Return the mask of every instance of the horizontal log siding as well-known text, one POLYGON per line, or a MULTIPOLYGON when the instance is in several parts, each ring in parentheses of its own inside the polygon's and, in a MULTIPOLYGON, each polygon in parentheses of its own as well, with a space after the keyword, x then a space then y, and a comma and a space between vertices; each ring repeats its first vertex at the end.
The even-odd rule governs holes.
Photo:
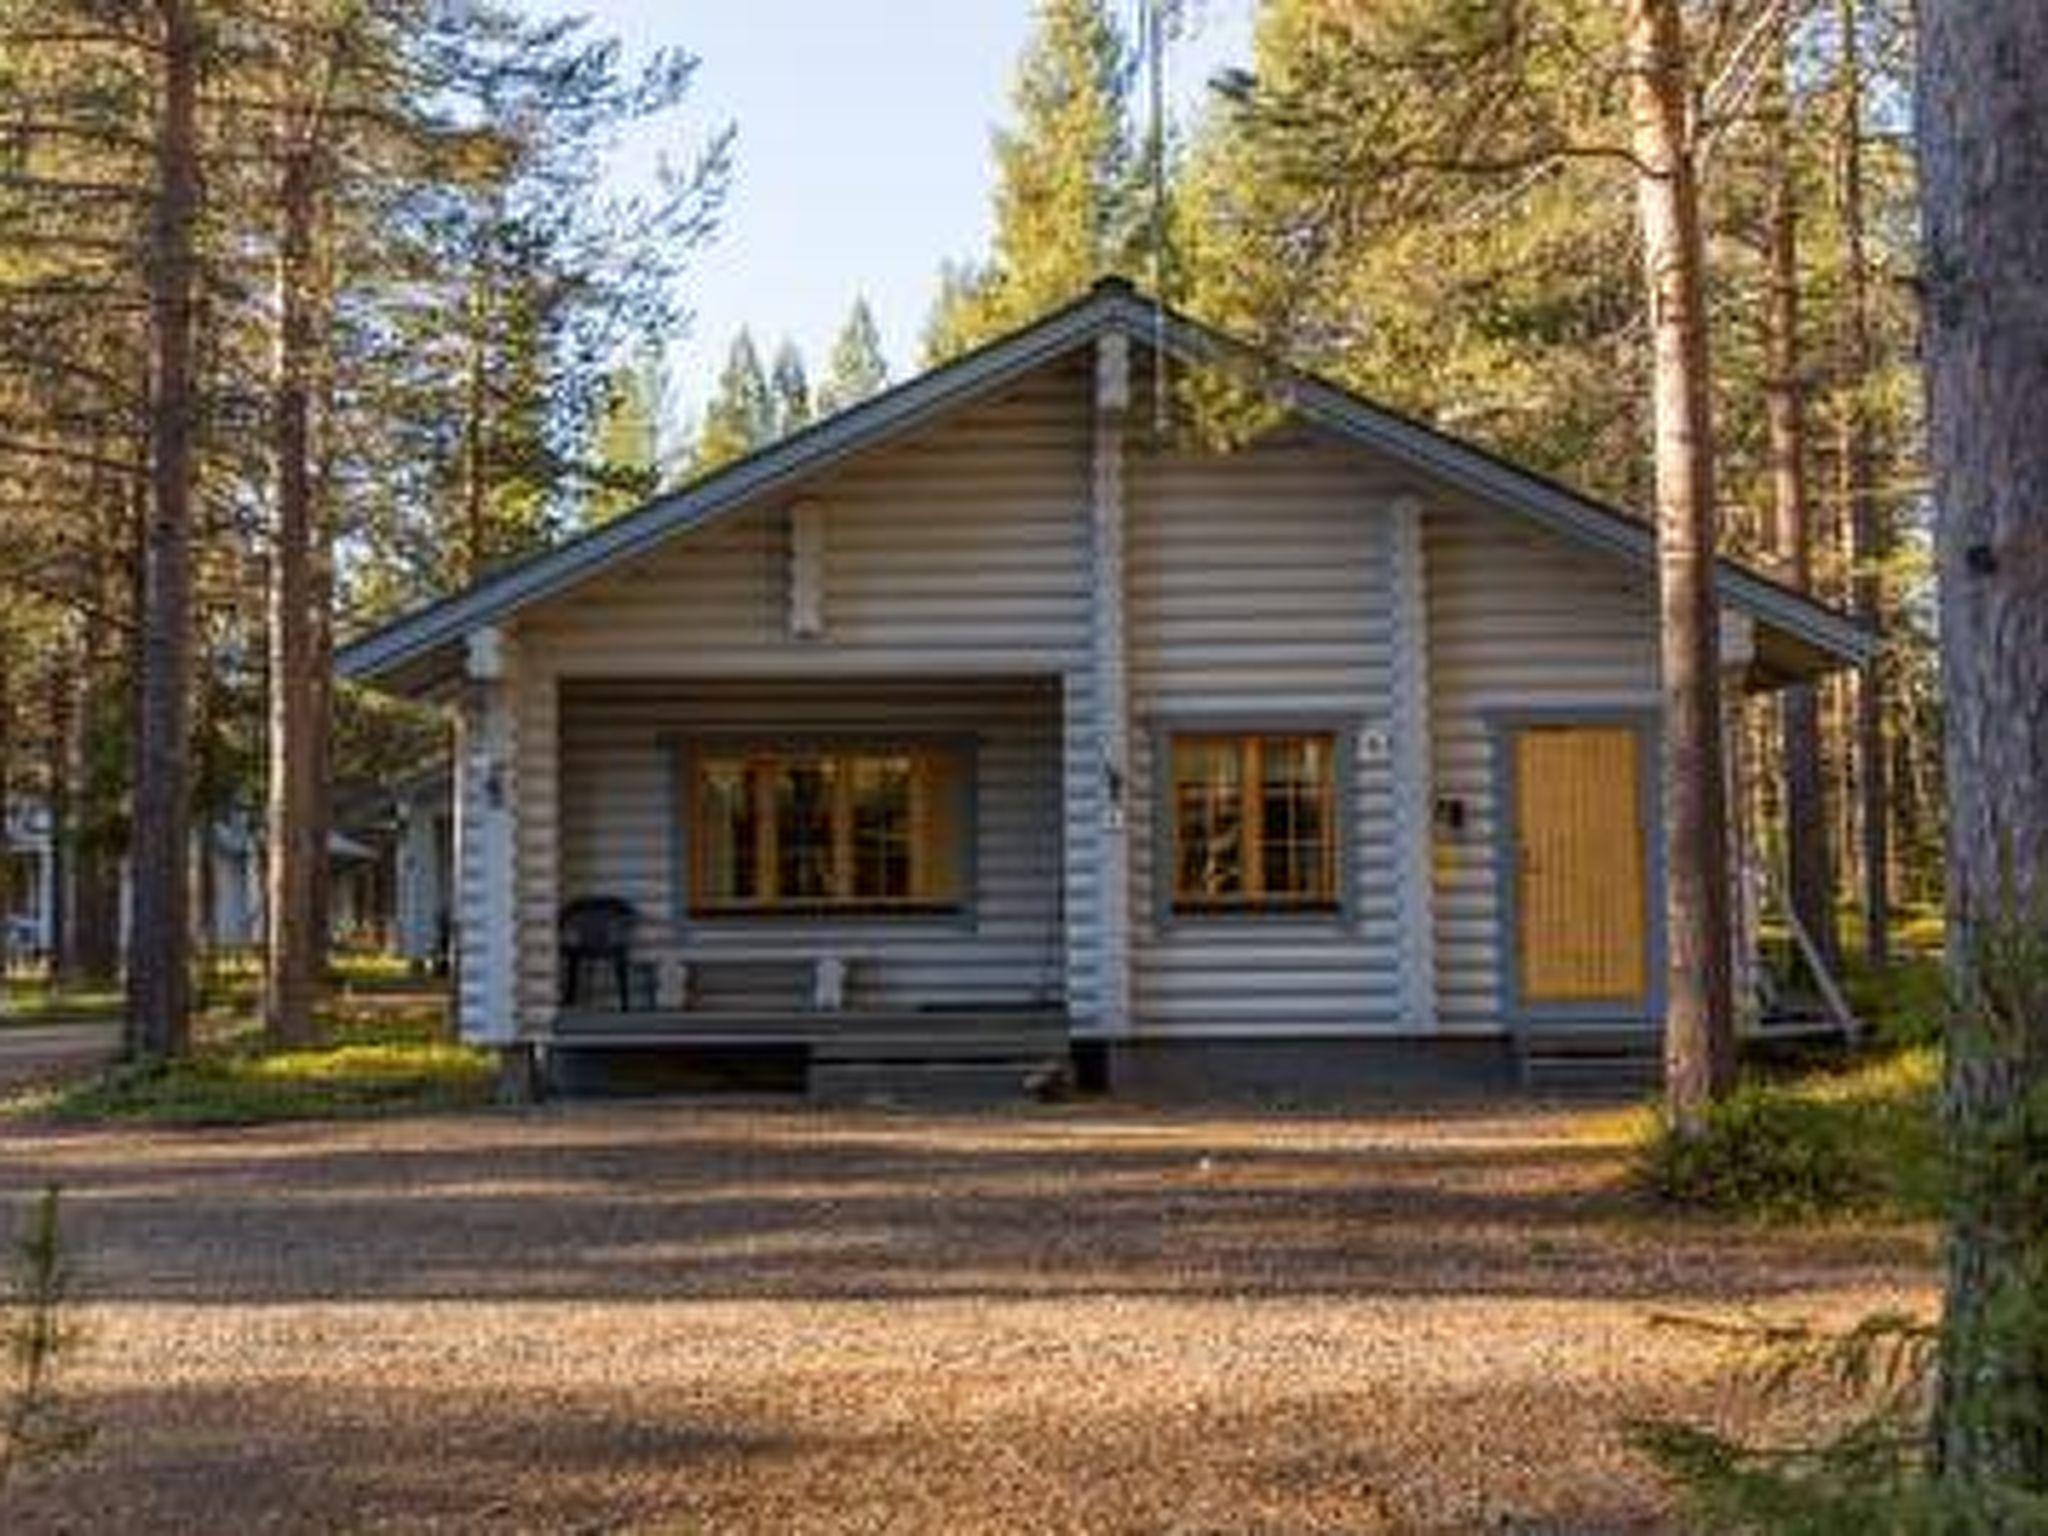
POLYGON ((1086 380, 1074 366, 1063 365, 1021 381, 1012 391, 894 447, 876 451, 758 506, 740 509, 528 616, 525 627, 533 654, 565 676, 982 674, 1054 673, 1086 664, 1088 637, 1087 539, 1088 435, 1086 380), (789 503, 800 496, 823 506, 824 551, 823 637, 800 641, 789 634, 789 503))
POLYGON ((1392 730, 1394 613, 1387 481, 1360 454, 1300 437, 1225 456, 1132 449, 1129 632, 1135 730, 1133 771, 1134 999, 1139 1032, 1160 1035, 1367 1033, 1401 1029, 1391 758, 1351 750, 1345 865, 1356 904, 1342 917, 1170 917, 1161 901, 1171 873, 1159 867, 1158 732, 1177 720, 1346 722, 1356 734, 1392 730))
POLYGON ((637 947, 645 956, 711 959, 723 950, 803 956, 836 946, 874 961, 855 961, 849 1002, 860 1007, 911 1008, 930 1003, 1009 1005, 1058 999, 1060 980, 1060 695, 1049 681, 924 685, 878 681, 855 684, 691 684, 575 682, 565 686, 562 746, 563 898, 612 894, 632 901, 645 917, 637 947), (680 865, 674 745, 699 735, 778 737, 837 733, 873 737, 914 734, 975 741, 973 886, 971 914, 907 918, 688 918, 681 913, 687 875, 680 865))
MULTIPOLYGON (((1024 804, 1053 852, 1016 853, 1021 827, 997 820, 993 898, 979 935, 954 924, 870 927, 877 942, 904 949, 904 965, 885 968, 889 1001, 1013 1000, 1045 990, 1045 922, 1061 907, 1058 678, 1088 666, 1088 379, 1084 359, 1054 364, 993 398, 908 438, 678 537, 669 546, 521 616, 523 655, 548 684, 574 696, 589 680, 671 682, 760 679, 725 696, 723 719, 737 726, 811 728, 801 710, 815 706, 829 716, 847 695, 854 715, 879 729, 903 723, 860 702, 892 679, 999 676, 1043 679, 1026 742, 1020 716, 998 731, 986 773, 989 813, 1010 818, 1024 804), (789 503, 801 497, 821 504, 824 527, 823 636, 799 640, 789 633, 789 503), (791 708, 769 712, 732 704, 808 680, 843 679, 828 691, 782 695, 791 708), (1039 803, 1040 748, 1049 754, 1050 798, 1039 803), (1042 881, 1026 903, 1015 884, 1035 867, 1042 881)), ((565 737, 561 815, 576 828, 555 859, 551 830, 531 829, 521 867, 522 996, 532 1014, 551 1010, 556 978, 554 914, 567 897, 613 886, 650 912, 652 943, 670 943, 666 766, 650 742, 690 697, 656 690, 652 712, 622 716, 612 729, 578 716, 574 782, 565 737), (590 758, 616 750, 616 770, 590 758)), ((904 720, 975 729, 979 691, 942 718, 913 707, 904 720)), ((1084 688, 1068 713, 1071 728, 1086 733, 1093 718, 1084 688)), ((538 749, 523 766, 540 772, 538 749)), ((535 815, 553 821, 552 800, 535 815)))
POLYGON ((1489 713, 1525 709, 1654 705, 1657 673, 1655 597, 1646 580, 1609 558, 1579 549, 1492 511, 1437 504, 1425 517, 1425 556, 1428 575, 1430 692, 1434 724, 1436 795, 1462 799, 1467 817, 1461 833, 1438 830, 1436 841, 1436 909, 1439 1015, 1447 1031, 1488 1033, 1503 1027, 1496 853, 1498 821, 1489 713))

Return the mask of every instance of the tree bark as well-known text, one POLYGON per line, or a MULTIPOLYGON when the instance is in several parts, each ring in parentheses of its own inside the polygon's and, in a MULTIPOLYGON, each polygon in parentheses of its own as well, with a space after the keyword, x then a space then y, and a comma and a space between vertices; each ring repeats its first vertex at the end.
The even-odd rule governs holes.
MULTIPOLYGON (((1813 536, 1807 461, 1804 378, 1801 370, 1798 205, 1792 156, 1790 106, 1786 84, 1786 38, 1782 32, 1762 105, 1767 127, 1766 251, 1769 277, 1766 319, 1768 449, 1780 560, 1787 580, 1801 591, 1811 590, 1813 536)), ((1831 971, 1839 967, 1818 699, 1813 684, 1799 684, 1781 695, 1785 819, 1790 907, 1831 971)))
POLYGON ((191 664, 191 510, 194 476, 195 397, 193 344, 199 178, 196 112, 201 45, 194 0, 158 0, 161 19, 161 99, 156 148, 158 176, 149 274, 152 363, 150 506, 143 557, 141 673, 134 795, 132 946, 128 988, 132 1053, 148 1059, 181 1055, 189 1041, 189 944, 187 875, 190 759, 188 694, 191 664))
POLYGON ((278 259, 274 461, 276 517, 269 563, 269 708, 266 873, 267 960, 264 1010, 266 1030, 279 1045, 306 1045, 315 1035, 314 1008, 318 976, 317 899, 319 764, 310 739, 318 704, 314 659, 311 441, 313 320, 310 298, 316 187, 312 145, 293 124, 282 161, 279 193, 282 224, 278 259))
POLYGON ((2035 0, 1926 0, 1922 7, 1917 125, 1924 192, 1925 355, 1930 459, 1935 504, 1949 804, 1949 948, 1961 1003, 1950 1033, 1945 1091, 1951 1134, 1971 1158, 1957 1160, 1948 1234, 1943 1366, 1934 1434, 1942 1475, 1966 1485, 1996 1481, 2048 1494, 2048 1346, 2042 1339, 2042 1288, 2048 1284, 2048 1231, 2039 1167, 1984 1156, 2026 1104, 2048 1092, 2048 986, 2039 934, 2048 898, 2048 432, 2048 309, 2042 293, 2043 252, 2048 252, 2048 106, 2040 87, 2041 62, 2048 57, 2048 11, 2035 0), (2003 934, 2023 963, 2001 975, 1996 945, 2003 934))
POLYGON ((59 987, 75 979, 70 970, 74 954, 71 917, 72 904, 73 790, 71 773, 72 697, 70 681, 60 666, 48 678, 48 733, 45 766, 45 812, 47 823, 49 897, 44 938, 51 982, 59 987))
POLYGON ((1681 1136, 1700 1132, 1708 1108, 1731 1088, 1734 1076, 1726 790, 1722 748, 1718 616, 1714 567, 1717 533, 1702 230, 1690 126, 1687 53, 1679 0, 1627 0, 1631 124, 1654 356, 1653 398, 1661 645, 1663 811, 1666 855, 1666 1076, 1670 1121, 1681 1136))
MULTIPOLYGON (((1838 145, 1839 196, 1844 240, 1846 349, 1851 376, 1844 403, 1842 451, 1852 558, 1852 599, 1857 615, 1881 633, 1885 621, 1883 567, 1890 546, 1874 483, 1874 455, 1867 397, 1876 364, 1871 314, 1862 168, 1863 87, 1860 45, 1861 0, 1839 0, 1840 63, 1838 145)), ((1887 964, 1890 956, 1890 833, 1883 660, 1880 656, 1858 674, 1856 697, 1858 823, 1862 845, 1861 874, 1865 957, 1873 965, 1887 964)))
POLYGON ((121 781, 104 759, 109 732, 123 729, 125 693, 116 661, 119 640, 104 615, 119 608, 111 592, 116 566, 105 544, 103 526, 94 523, 91 556, 94 610, 82 620, 82 652, 76 674, 69 754, 74 790, 73 894, 65 966, 71 979, 103 984, 116 978, 120 968, 120 862, 125 843, 121 826, 121 781))

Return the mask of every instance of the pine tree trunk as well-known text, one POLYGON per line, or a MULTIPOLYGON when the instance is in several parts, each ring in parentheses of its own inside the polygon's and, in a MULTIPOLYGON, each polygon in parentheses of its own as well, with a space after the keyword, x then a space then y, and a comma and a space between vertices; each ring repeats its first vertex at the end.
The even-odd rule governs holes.
MULTIPOLYGON (((1890 547, 1874 483, 1874 454, 1866 393, 1875 372, 1862 170, 1861 0, 1839 0, 1841 75, 1839 86, 1838 177, 1845 255, 1847 350, 1851 377, 1843 420, 1843 458, 1853 566, 1852 599, 1857 615, 1880 632, 1885 620, 1882 569, 1890 547)), ((1856 753, 1865 956, 1874 966, 1888 963, 1890 952, 1890 835, 1883 661, 1868 664, 1858 676, 1856 699, 1856 753)))
MULTIPOLYGON (((2038 928, 2048 897, 2048 432, 2048 311, 2041 303, 2042 253, 2048 250, 2048 113, 2043 110, 2038 62, 2048 58, 2048 11, 2035 0, 1925 0, 1917 124, 1923 176, 1929 449, 1937 520, 1942 668, 1948 727, 1950 954, 1959 960, 1958 993, 1968 1001, 1951 1029, 1945 1094, 1952 1135, 1976 1153, 2027 1097, 2048 1093, 2048 977, 1991 975, 2009 999, 2001 1019, 1982 1007, 1986 936, 2022 931, 2034 973, 2041 968, 2038 928)), ((2048 1494, 2048 1362, 2038 1289, 2048 1268, 2048 1216, 2041 1211, 2040 1167, 1985 1165, 1959 1161, 1948 1236, 1943 1372, 1935 1429, 1937 1459, 1945 1476, 1964 1483, 1998 1480, 2048 1494)))
POLYGON ((74 952, 71 916, 72 903, 73 789, 71 773, 72 701, 70 681, 60 666, 48 678, 48 733, 45 764, 45 813, 47 820, 49 900, 44 938, 51 981, 59 987, 73 981, 74 952))
POLYGON ((318 701, 313 670, 311 439, 311 354, 314 343, 308 288, 311 279, 315 187, 311 145, 293 142, 284 154, 280 190, 282 226, 278 263, 274 457, 276 517, 269 567, 269 752, 266 854, 267 945, 265 1027, 278 1044, 301 1045, 313 1040, 317 974, 316 847, 319 766, 309 740, 318 701))
POLYGON ((158 0, 163 24, 161 101, 156 150, 159 174, 149 273, 152 359, 151 498, 143 557, 141 673, 134 798, 132 945, 128 984, 132 1052, 147 1059, 183 1054, 189 1041, 189 950, 187 874, 190 758, 188 693, 191 665, 191 507, 194 478, 194 300, 199 189, 196 108, 201 44, 193 0, 158 0))
MULTIPOLYGON (((72 919, 67 967, 75 979, 102 984, 117 978, 120 966, 120 783, 107 772, 103 756, 108 730, 120 728, 123 691, 119 672, 112 664, 115 638, 107 621, 97 613, 85 617, 69 753, 75 793, 72 919)), ((106 607, 115 572, 97 526, 93 534, 93 594, 97 606, 106 607)))
POLYGON ((1681 1136, 1699 1132, 1707 1109, 1732 1086, 1734 1071, 1726 790, 1722 750, 1718 616, 1714 577, 1716 526, 1709 366, 1704 298, 1704 250, 1688 118, 1688 71, 1680 0, 1627 0, 1631 116, 1654 357, 1653 389, 1663 708, 1663 809, 1666 855, 1666 1073, 1670 1119, 1681 1136))
MULTIPOLYGON (((1811 590, 1813 533, 1808 484, 1803 380, 1801 366, 1797 206, 1791 155, 1790 110, 1785 84, 1785 40, 1781 34, 1776 64, 1767 80, 1764 110, 1768 126, 1767 258, 1770 282, 1766 318, 1768 444, 1779 553, 1787 580, 1802 591, 1811 590)), ((1832 971, 1838 966, 1829 837, 1817 694, 1813 684, 1800 684, 1782 694, 1784 792, 1790 907, 1832 971)))

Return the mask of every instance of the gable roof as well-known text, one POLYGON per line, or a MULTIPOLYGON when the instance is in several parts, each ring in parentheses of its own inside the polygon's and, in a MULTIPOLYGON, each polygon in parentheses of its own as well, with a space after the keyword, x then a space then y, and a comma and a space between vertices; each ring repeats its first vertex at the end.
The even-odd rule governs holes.
MULTIPOLYGON (((1248 361, 1275 374, 1284 403, 1300 418, 1574 541, 1655 570, 1655 531, 1647 522, 1467 442, 1306 373, 1279 367, 1254 349, 1184 315, 1154 305, 1122 279, 1110 278, 1073 302, 962 356, 789 435, 623 517, 487 575, 461 591, 407 613, 340 648, 336 667, 345 678, 395 683, 475 630, 564 591, 766 492, 793 485, 854 454, 880 446, 1110 332, 1160 347, 1184 362, 1248 361)), ((1859 664, 1874 657, 1878 639, 1859 622, 1737 561, 1718 561, 1721 600, 1824 659, 1859 664)))

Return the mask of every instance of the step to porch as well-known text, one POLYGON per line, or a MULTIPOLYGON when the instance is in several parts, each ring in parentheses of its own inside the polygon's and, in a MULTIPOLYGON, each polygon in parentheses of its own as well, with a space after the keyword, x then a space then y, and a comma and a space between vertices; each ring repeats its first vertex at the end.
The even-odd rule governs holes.
POLYGON ((1663 1081, 1662 1036, 1656 1031, 1589 1025, 1581 1026, 1546 1026, 1525 1030, 1519 1041, 1521 1082, 1532 1093, 1570 1097, 1634 1098, 1660 1089, 1663 1081))
POLYGON ((821 1060, 814 1057, 808 1073, 808 1098, 827 1105, 900 1104, 928 1107, 971 1106, 1021 1102, 1044 1098, 1059 1091, 1068 1074, 1067 1063, 1056 1059, 870 1060, 821 1060))
POLYGON ((566 1014, 559 1019, 548 1048, 555 1060, 599 1069, 607 1060, 636 1067, 645 1082, 659 1081, 663 1061, 672 1080, 688 1082, 681 1070, 691 1060, 723 1062, 729 1072, 750 1060, 773 1057, 790 1063, 789 1090, 801 1087, 811 1099, 827 1103, 896 1102, 936 1105, 1013 1102, 1057 1092, 1071 1074, 1067 1019, 1056 1009, 938 1010, 888 1012, 656 1011, 566 1014))

